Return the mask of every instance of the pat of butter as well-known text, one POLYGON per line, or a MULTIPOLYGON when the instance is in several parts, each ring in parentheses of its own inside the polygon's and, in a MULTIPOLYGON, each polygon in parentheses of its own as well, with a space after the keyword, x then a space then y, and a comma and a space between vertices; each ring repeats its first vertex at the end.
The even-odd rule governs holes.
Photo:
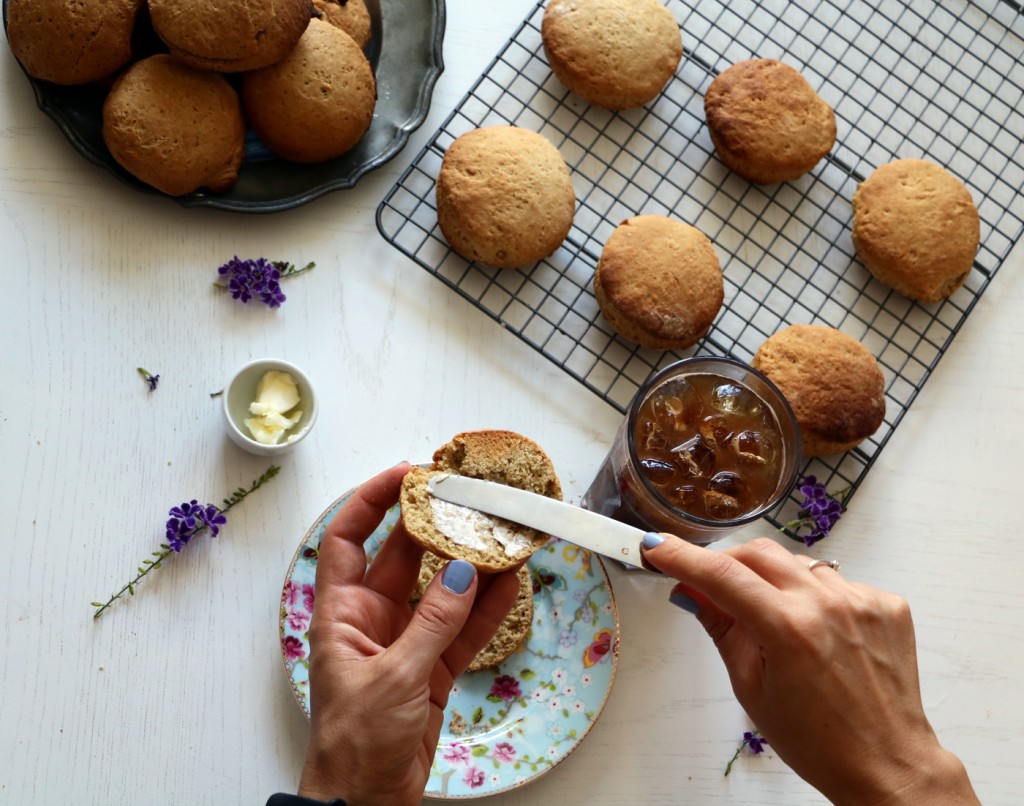
POLYGON ((488 551, 492 549, 494 540, 501 545, 506 556, 513 556, 532 547, 532 541, 523 533, 500 519, 492 517, 476 510, 451 503, 432 496, 431 507, 435 528, 457 544, 481 551, 488 551))
POLYGON ((256 441, 266 445, 277 445, 288 430, 298 423, 303 413, 298 407, 301 401, 298 387, 290 373, 276 370, 269 370, 261 377, 257 389, 256 400, 250 404, 249 410, 255 417, 245 419, 244 423, 256 441))

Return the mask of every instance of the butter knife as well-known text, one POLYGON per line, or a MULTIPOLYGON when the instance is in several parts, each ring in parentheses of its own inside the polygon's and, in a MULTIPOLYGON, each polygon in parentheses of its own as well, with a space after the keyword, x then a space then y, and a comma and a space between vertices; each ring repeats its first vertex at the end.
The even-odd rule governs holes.
POLYGON ((452 474, 438 474, 429 480, 427 490, 436 498, 533 528, 629 566, 651 570, 650 566, 643 563, 640 546, 645 531, 599 514, 541 495, 499 483, 452 474))

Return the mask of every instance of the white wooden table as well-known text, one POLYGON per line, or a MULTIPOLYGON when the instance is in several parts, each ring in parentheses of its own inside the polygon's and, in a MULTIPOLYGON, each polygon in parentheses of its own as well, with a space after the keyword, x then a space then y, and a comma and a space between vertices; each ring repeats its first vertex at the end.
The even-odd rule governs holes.
MULTIPOLYGON (((308 726, 287 685, 278 649, 277 610, 285 570, 304 530, 338 494, 399 459, 422 461, 456 432, 474 427, 507 427, 533 437, 551 454, 570 499, 578 500, 602 458, 620 417, 617 412, 382 241, 373 224, 377 203, 532 6, 532 0, 494 4, 449 0, 444 71, 428 119, 399 157, 347 190, 286 213, 255 217, 193 208, 133 191, 80 157, 36 106, 31 88, 6 46, 0 54, 0 238, 4 292, 0 300, 0 631, 0 804, 126 803, 261 804, 272 791, 295 789, 307 741, 308 726), (216 392, 239 364, 269 355, 302 365, 317 385, 322 408, 316 432, 283 461, 280 476, 233 511, 220 539, 201 539, 142 584, 136 597, 93 622, 90 600, 106 598, 160 542, 167 507, 193 497, 215 502, 261 473, 269 463, 238 451, 223 434, 216 392), (289 299, 279 311, 236 305, 210 287, 216 267, 234 255, 317 262, 316 270, 284 287, 289 299), (161 374, 158 391, 147 393, 136 366, 161 374)), ((865 481, 850 511, 814 556, 841 558, 845 575, 907 596, 916 617, 925 707, 943 743, 962 757, 985 804, 1018 804, 1024 712, 1024 563, 1019 542, 1020 458, 1024 451, 1024 250, 1018 249, 994 280, 865 481)), ((492 803, 728 803, 798 804, 823 802, 772 753, 742 758, 728 779, 722 770, 749 722, 735 701, 715 650, 692 618, 667 604, 668 582, 611 570, 623 631, 617 680, 602 717, 580 747, 550 773, 492 803)))

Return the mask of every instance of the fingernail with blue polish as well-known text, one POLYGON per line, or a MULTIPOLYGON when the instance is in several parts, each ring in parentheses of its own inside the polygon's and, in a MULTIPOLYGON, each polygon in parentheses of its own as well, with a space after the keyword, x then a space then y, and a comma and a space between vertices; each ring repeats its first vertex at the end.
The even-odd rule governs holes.
POLYGON ((697 601, 691 597, 681 592, 675 592, 670 595, 669 600, 672 604, 694 615, 698 615, 700 607, 697 601))
POLYGON ((665 538, 661 534, 654 532, 647 532, 642 539, 642 547, 646 549, 652 549, 663 543, 665 538))
POLYGON ((454 593, 461 594, 467 590, 471 583, 475 574, 475 567, 470 563, 461 559, 457 559, 450 562, 443 571, 442 583, 445 588, 454 593))

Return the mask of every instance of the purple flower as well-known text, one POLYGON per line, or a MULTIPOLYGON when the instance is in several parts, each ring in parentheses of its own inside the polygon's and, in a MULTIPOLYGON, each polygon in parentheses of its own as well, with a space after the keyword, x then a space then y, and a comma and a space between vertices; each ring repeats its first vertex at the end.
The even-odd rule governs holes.
POLYGON ((279 307, 286 299, 280 288, 281 272, 277 265, 263 258, 241 260, 236 256, 230 261, 218 268, 218 274, 227 281, 227 287, 233 299, 240 300, 243 304, 255 297, 272 309, 279 307))
POLYGON ((210 528, 211 536, 215 537, 219 534, 219 530, 227 521, 226 517, 212 503, 202 507, 195 498, 190 501, 171 508, 168 513, 170 517, 166 523, 166 539, 169 546, 174 552, 179 552, 201 528, 210 528))
POLYGON ((467 770, 463 777, 463 783, 467 785, 472 789, 478 788, 483 785, 485 778, 484 772, 478 766, 474 766, 467 770))
POLYGON ((747 746, 753 754, 758 754, 764 752, 764 748, 768 744, 767 740, 754 733, 747 731, 743 733, 743 744, 747 746))
POLYGON ((160 378, 160 374, 153 374, 144 368, 140 367, 137 367, 137 372, 147 384, 150 392, 154 391, 157 387, 160 378))
POLYGON ((207 504, 203 511, 201 518, 204 524, 210 529, 211 537, 217 537, 219 533, 219 527, 225 525, 227 521, 226 517, 213 505, 207 504))
POLYGON ((495 746, 492 756, 494 760, 500 763, 505 763, 514 762, 516 755, 516 750, 514 746, 507 742, 498 742, 495 746))
POLYGON ((173 507, 169 510, 170 517, 166 524, 166 539, 171 548, 176 552, 180 552, 181 548, 188 543, 195 531, 199 522, 199 517, 203 510, 194 498, 191 502, 183 503, 179 506, 173 507))
POLYGON ((841 501, 829 494, 824 484, 818 482, 814 475, 807 475, 800 481, 799 490, 804 498, 798 513, 799 519, 791 525, 798 531, 805 527, 812 527, 810 531, 802 537, 808 547, 829 535, 830 531, 842 516, 844 509, 841 501))
POLYGON ((768 743, 767 740, 760 736, 759 732, 756 728, 752 731, 745 731, 742 740, 736 749, 732 757, 727 764, 724 773, 725 777, 729 775, 735 762, 736 762, 745 747, 753 754, 759 754, 764 752, 765 747, 768 743))

